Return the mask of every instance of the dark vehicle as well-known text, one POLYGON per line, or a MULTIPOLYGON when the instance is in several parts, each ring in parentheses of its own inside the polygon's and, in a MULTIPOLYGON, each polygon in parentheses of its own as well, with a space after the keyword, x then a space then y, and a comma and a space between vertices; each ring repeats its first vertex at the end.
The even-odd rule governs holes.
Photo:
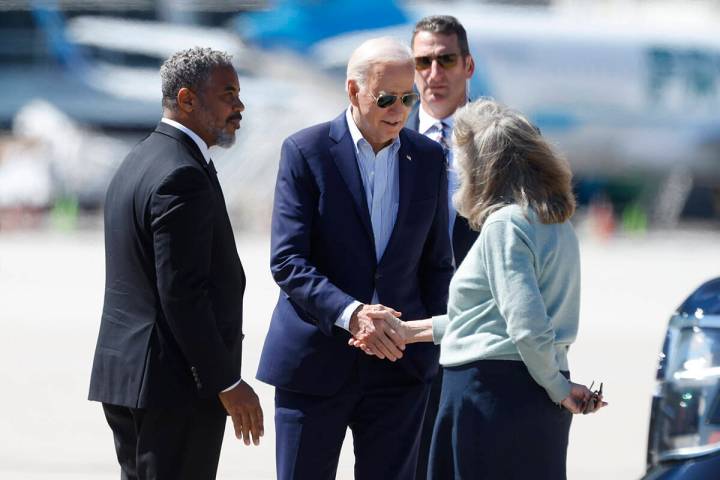
POLYGON ((716 278, 703 284, 689 296, 671 317, 659 362, 657 374, 658 386, 652 401, 647 457, 647 472, 643 480, 693 480, 720 479, 720 278, 716 278))

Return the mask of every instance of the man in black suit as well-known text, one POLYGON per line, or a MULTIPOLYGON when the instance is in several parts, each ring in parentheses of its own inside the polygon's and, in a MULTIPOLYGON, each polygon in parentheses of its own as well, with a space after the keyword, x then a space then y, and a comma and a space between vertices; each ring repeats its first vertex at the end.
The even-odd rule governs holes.
MULTIPOLYGON (((468 101, 468 82, 474 73, 475 65, 469 47, 465 29, 454 16, 430 16, 422 19, 416 24, 411 42, 415 63, 415 85, 420 95, 420 105, 409 116, 406 126, 440 143, 443 148, 450 169, 448 175, 449 233, 453 251, 453 259, 456 268, 461 264, 478 235, 476 231, 471 230, 466 219, 458 215, 452 204, 452 196, 458 186, 457 173, 452 169, 453 159, 450 144, 454 112, 468 101)), ((433 383, 424 420, 416 478, 426 478, 426 469, 433 427, 437 411, 442 381, 442 370, 440 370, 433 383)))
POLYGON ((89 400, 100 401, 113 434, 123 479, 215 479, 227 415, 231 416, 237 437, 256 444, 263 433, 262 411, 256 394, 240 377, 242 335, 242 301, 245 279, 216 171, 208 153, 208 146, 232 146, 243 112, 237 75, 227 54, 204 48, 196 48, 176 53, 162 65, 163 118, 155 130, 130 152, 114 176, 107 193, 105 211, 106 283, 103 311, 92 370, 89 400))

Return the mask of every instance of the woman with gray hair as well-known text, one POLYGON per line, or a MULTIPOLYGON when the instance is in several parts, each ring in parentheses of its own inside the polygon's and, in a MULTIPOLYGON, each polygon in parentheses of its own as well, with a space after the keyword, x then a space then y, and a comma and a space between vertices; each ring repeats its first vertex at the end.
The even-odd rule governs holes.
MULTIPOLYGON (((480 234, 451 281, 447 315, 405 323, 384 312, 379 312, 407 342, 433 341, 441 346, 440 362, 445 369, 439 410, 433 433, 428 479, 474 478, 493 479, 528 478, 556 480, 566 478, 566 454, 572 413, 591 413, 606 405, 600 393, 592 393, 586 386, 570 382, 567 353, 578 331, 580 286, 580 259, 577 239, 569 220, 575 209, 569 165, 556 155, 527 118, 491 100, 483 99, 468 104, 456 113, 453 139, 461 186, 453 199, 458 210, 480 234)), ((363 349, 361 339, 350 343, 363 349)))

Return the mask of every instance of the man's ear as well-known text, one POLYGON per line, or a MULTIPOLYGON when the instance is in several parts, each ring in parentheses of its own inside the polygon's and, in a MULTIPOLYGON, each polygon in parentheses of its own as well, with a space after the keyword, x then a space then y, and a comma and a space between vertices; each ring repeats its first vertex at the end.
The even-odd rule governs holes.
POLYGON ((475 69, 475 64, 472 55, 468 55, 466 58, 465 62, 466 78, 470 78, 473 74, 475 69))
POLYGON ((177 103, 179 109, 187 113, 191 113, 196 105, 197 99, 194 93, 188 87, 182 87, 178 92, 176 98, 177 103))
POLYGON ((355 107, 359 107, 358 96, 360 88, 356 80, 348 79, 346 85, 346 89, 348 93, 348 97, 351 104, 355 107))

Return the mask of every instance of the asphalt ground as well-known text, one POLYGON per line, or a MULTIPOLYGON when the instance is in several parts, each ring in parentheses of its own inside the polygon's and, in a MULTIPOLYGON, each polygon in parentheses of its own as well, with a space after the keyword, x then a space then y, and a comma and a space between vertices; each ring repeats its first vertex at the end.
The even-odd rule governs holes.
MULTIPOLYGON (((98 404, 86 400, 89 376, 101 310, 104 285, 104 260, 101 231, 66 233, 0 233, 0 479, 116 479, 119 475, 111 434, 98 404)), ((573 378, 580 382, 603 381, 605 397, 611 406, 595 415, 574 417, 567 463, 569 479, 633 479, 643 475, 648 421, 657 358, 669 315, 699 283, 720 274, 720 232, 704 230, 677 230, 601 240, 580 228, 583 278, 580 337, 569 353, 573 378)), ((266 416, 266 434, 260 447, 248 447, 235 439, 228 422, 218 478, 274 479, 273 389, 252 379, 278 291, 269 273, 269 238, 264 235, 237 234, 238 249, 249 279, 245 302, 243 373, 259 394, 266 416)), ((351 479, 353 466, 351 435, 347 435, 336 478, 351 479)))

